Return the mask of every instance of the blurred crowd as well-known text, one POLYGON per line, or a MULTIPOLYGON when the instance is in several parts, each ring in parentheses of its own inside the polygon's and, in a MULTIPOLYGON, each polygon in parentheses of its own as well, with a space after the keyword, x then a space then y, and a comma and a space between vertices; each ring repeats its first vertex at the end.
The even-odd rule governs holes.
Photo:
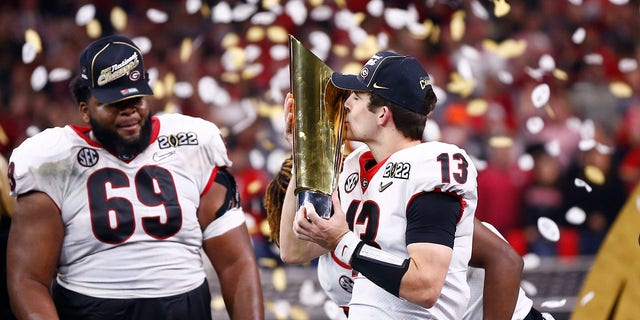
POLYGON ((145 65, 150 70, 155 96, 151 101, 157 112, 178 112, 211 120, 223 129, 254 239, 257 256, 265 266, 277 264, 277 250, 265 237, 263 196, 266 185, 290 150, 282 135, 282 101, 289 87, 288 33, 294 36, 336 71, 353 71, 377 50, 391 50, 417 57, 428 70, 437 89, 439 103, 427 126, 426 138, 454 143, 466 149, 479 166, 479 204, 476 216, 495 225, 521 254, 558 255, 595 254, 610 225, 640 178, 640 34, 640 0, 479 1, 380 1, 265 0, 259 1, 119 1, 23 0, 0 3, 0 153, 9 158, 12 149, 26 138, 48 127, 82 123, 68 91, 68 79, 78 72, 77 54, 96 36, 117 33, 145 41, 145 65), (548 236, 558 228, 559 237, 548 236))

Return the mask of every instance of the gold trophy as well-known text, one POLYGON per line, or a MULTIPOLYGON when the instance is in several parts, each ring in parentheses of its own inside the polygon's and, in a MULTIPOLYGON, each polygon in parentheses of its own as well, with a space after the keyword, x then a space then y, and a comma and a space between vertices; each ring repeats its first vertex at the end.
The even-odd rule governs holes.
POLYGON ((329 79, 334 71, 291 35, 289 39, 290 51, 290 82, 295 102, 293 136, 293 168, 295 173, 297 208, 308 202, 312 203, 320 216, 327 219, 332 215, 331 194, 337 187, 337 179, 342 164, 343 134, 343 122, 345 115, 343 104, 346 91, 336 88, 329 79))

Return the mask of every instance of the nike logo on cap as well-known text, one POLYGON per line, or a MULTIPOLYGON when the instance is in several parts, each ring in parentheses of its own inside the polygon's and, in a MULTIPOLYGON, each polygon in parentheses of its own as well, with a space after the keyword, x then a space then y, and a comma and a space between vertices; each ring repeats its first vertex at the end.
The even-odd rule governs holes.
POLYGON ((386 89, 384 90, 390 89, 390 88, 378 85, 379 84, 375 83, 373 84, 373 88, 378 89, 386 89))

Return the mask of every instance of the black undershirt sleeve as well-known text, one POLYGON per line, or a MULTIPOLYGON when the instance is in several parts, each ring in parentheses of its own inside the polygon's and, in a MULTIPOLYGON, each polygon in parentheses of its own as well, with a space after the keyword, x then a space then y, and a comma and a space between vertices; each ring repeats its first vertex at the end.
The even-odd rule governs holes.
POLYGON ((407 214, 406 244, 426 242, 441 244, 453 248, 457 222, 462 212, 462 205, 459 199, 451 195, 440 192, 425 192, 413 198, 408 207, 407 214))
POLYGON ((238 188, 234 178, 229 171, 224 168, 220 168, 218 171, 214 181, 226 187, 225 201, 216 214, 216 217, 219 218, 231 209, 240 206, 240 201, 238 188))

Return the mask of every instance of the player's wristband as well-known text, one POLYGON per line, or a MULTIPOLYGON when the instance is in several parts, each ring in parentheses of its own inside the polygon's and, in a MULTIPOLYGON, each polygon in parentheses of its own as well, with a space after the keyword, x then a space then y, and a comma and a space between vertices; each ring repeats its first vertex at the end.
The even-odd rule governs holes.
POLYGON ((336 257, 342 262, 347 265, 350 265, 351 258, 357 246, 361 241, 353 232, 346 232, 342 237, 334 251, 336 257))
POLYGON ((335 251, 335 255, 343 262, 350 264, 353 269, 361 273, 373 282, 388 292, 399 297, 399 291, 402 278, 409 268, 409 259, 404 259, 383 251, 367 244, 359 239, 353 232, 349 232, 341 238, 335 251))

